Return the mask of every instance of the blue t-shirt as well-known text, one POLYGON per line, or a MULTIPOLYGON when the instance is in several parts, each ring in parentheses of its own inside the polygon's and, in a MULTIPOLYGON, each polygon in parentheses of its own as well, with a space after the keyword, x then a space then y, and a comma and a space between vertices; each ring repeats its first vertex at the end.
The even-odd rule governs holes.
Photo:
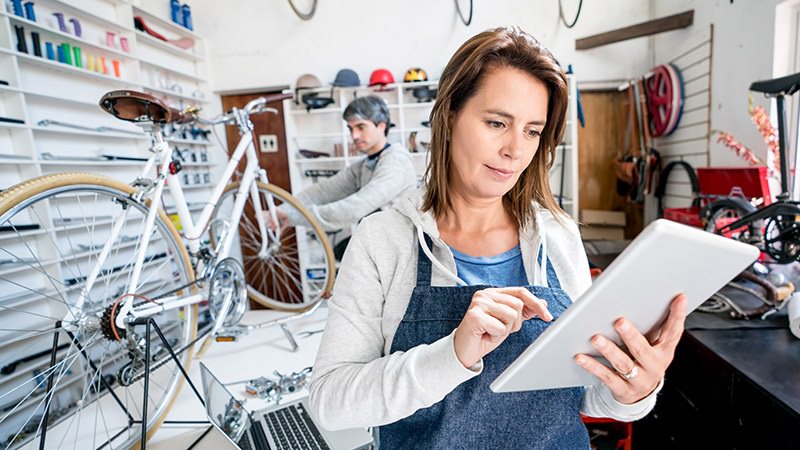
POLYGON ((469 285, 490 285, 499 287, 518 286, 528 286, 528 282, 523 263, 520 246, 518 245, 510 250, 499 255, 487 257, 476 257, 464 254, 450 247, 455 259, 457 271, 457 275, 469 285))

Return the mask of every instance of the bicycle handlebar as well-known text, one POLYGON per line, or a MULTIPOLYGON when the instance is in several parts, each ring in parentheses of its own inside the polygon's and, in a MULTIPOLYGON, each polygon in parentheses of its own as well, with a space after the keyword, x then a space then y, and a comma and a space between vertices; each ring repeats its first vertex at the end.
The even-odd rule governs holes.
MULTIPOLYGON (((275 101, 281 101, 286 99, 293 98, 293 94, 274 94, 256 98, 247 103, 241 110, 248 116, 268 112, 278 115, 278 110, 274 108, 265 106, 269 103, 275 101)), ((230 123, 236 119, 235 108, 230 111, 211 119, 196 117, 196 122, 206 125, 215 125, 223 123, 230 123)))

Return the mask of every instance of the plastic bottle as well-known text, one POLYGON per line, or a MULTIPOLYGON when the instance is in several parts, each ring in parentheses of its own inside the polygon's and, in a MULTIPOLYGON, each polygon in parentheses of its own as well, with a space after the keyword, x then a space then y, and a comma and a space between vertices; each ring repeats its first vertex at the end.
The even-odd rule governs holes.
POLYGON ((183 17, 181 5, 179 0, 170 0, 170 6, 171 18, 174 23, 179 24, 183 24, 183 17))
POLYGON ((183 26, 189 30, 193 30, 193 27, 191 17, 191 12, 190 8, 188 4, 184 4, 182 7, 183 17, 183 26))

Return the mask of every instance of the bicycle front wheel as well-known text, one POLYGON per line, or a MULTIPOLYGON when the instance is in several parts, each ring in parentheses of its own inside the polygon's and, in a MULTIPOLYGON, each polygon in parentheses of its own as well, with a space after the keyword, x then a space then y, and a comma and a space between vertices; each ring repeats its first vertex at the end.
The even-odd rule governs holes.
MULTIPOLYGON (((192 282, 193 272, 181 239, 163 211, 159 211, 147 249, 139 283, 132 293, 127 292, 137 251, 144 245, 143 226, 149 205, 131 199, 132 186, 94 173, 60 173, 32 179, 0 192, 0 448, 38 448, 46 429, 45 448, 128 448, 138 445, 142 431, 144 330, 139 327, 123 330, 112 325, 118 306, 127 295, 135 294, 136 302, 157 302, 160 295, 192 282), (116 223, 120 227, 116 239, 110 239, 116 223), (100 256, 108 241, 111 246, 105 257, 100 256)), ((151 366, 147 405, 147 436, 151 435, 164 419, 183 381, 179 368, 167 358, 169 353, 155 333, 151 333, 151 366)), ((192 360, 188 344, 194 340, 197 328, 197 310, 195 305, 152 316, 185 367, 192 360)))
MULTIPOLYGON (((287 204, 298 211, 303 218, 302 223, 277 230, 278 239, 272 239, 271 235, 262 236, 256 219, 252 197, 248 197, 240 222, 236 241, 240 249, 250 298, 258 303, 271 308, 296 311, 308 308, 330 294, 335 276, 335 266, 332 248, 324 230, 310 212, 289 193, 278 186, 257 182, 261 211, 268 211, 267 196, 271 196, 276 206, 287 204)), ((233 208, 239 183, 229 185, 220 199, 215 210, 215 224, 230 220, 233 215, 233 208)), ((219 226, 215 225, 209 234, 213 245, 219 238, 219 226)))

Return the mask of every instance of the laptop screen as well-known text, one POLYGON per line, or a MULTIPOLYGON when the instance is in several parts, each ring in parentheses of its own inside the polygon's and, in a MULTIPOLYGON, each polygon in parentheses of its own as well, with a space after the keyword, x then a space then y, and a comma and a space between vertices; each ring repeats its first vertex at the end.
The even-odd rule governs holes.
POLYGON ((200 363, 202 382, 204 393, 207 416, 217 428, 229 437, 234 443, 238 441, 246 429, 249 428, 250 421, 250 417, 244 407, 210 371, 203 363, 200 363))

